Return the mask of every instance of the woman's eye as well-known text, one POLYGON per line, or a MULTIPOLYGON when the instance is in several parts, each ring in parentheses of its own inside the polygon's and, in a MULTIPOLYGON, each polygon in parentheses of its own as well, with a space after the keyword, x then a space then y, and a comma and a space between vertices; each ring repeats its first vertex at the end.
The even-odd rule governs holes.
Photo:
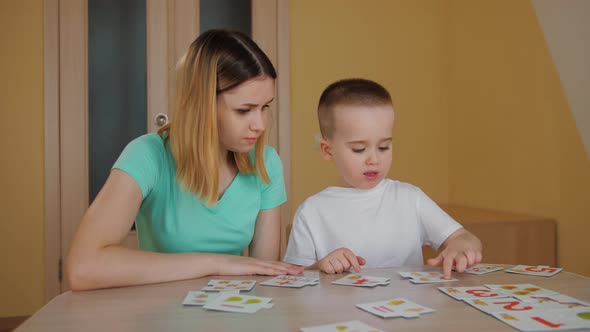
POLYGON ((249 109, 237 109, 237 112, 241 114, 245 114, 249 112, 251 110, 249 109))
POLYGON ((362 153, 365 149, 366 148, 362 148, 360 149, 353 149, 351 150, 355 153, 362 153))
POLYGON ((265 110, 269 108, 271 106, 269 105, 264 105, 262 108, 262 110, 265 110))
POLYGON ((379 147, 379 150, 382 151, 386 151, 390 149, 390 147, 388 146, 384 147, 379 147))

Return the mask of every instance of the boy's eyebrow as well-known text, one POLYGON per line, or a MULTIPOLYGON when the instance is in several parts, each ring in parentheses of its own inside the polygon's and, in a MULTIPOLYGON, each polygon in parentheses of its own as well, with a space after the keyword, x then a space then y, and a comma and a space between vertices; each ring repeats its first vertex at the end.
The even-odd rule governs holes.
MULTIPOLYGON (((257 104, 247 103, 243 104, 242 105, 242 106, 253 107, 259 106, 257 104)), ((272 98, 267 102, 262 105, 266 105, 270 103, 274 100, 274 97, 272 98)))
MULTIPOLYGON (((368 142, 365 140, 359 140, 357 141, 350 141, 346 143, 348 144, 364 144, 368 142)), ((387 138, 385 138, 380 140, 379 143, 388 142, 393 140, 393 138, 391 137, 387 138)))

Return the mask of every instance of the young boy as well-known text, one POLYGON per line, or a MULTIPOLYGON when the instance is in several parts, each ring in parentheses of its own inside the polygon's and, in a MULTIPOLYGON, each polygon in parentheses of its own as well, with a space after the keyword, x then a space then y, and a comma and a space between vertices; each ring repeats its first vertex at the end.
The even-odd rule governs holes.
POLYGON ((392 138, 394 115, 391 97, 385 88, 372 81, 361 79, 347 79, 333 83, 324 90, 319 100, 318 113, 321 134, 320 149, 324 159, 334 161, 340 180, 339 186, 329 187, 305 200, 297 209, 284 261, 311 269, 318 269, 326 273, 338 273, 352 269, 359 273, 361 265, 368 267, 385 267, 423 264, 421 245, 427 245, 440 250, 438 257, 428 260, 428 265, 443 266, 443 275, 449 279, 453 265, 459 273, 482 260, 481 242, 443 211, 425 194, 416 186, 386 178, 392 162, 392 138))

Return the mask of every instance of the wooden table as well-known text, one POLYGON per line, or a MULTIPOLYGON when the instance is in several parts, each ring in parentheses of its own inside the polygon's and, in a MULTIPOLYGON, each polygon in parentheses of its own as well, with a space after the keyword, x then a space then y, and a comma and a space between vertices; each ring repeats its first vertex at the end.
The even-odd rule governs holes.
MULTIPOLYGON (((210 279, 218 279, 222 277, 211 277, 175 282, 133 287, 82 292, 67 292, 55 298, 21 325, 16 331, 139 331, 143 332, 156 331, 298 331, 300 327, 305 327, 354 320, 358 320, 386 331, 516 331, 504 323, 460 301, 455 300, 436 289, 441 286, 473 286, 485 284, 520 283, 530 283, 590 302, 590 278, 563 271, 555 276, 548 278, 511 274, 501 271, 484 275, 454 274, 460 280, 456 282, 416 285, 400 278, 397 271, 415 271, 436 270, 429 267, 418 266, 383 269, 366 269, 361 273, 372 276, 391 276, 390 285, 371 288, 332 285, 329 283, 344 276, 320 274, 320 284, 296 289, 272 287, 256 285, 254 289, 246 294, 273 298, 274 305, 273 309, 262 309, 256 314, 231 313, 207 311, 199 307, 186 307, 181 304, 188 291, 202 289, 210 279), (389 299, 401 296, 437 311, 414 319, 395 318, 383 319, 355 307, 355 304, 389 299)), ((267 276, 223 277, 223 279, 255 279, 260 282, 271 278, 267 276)))

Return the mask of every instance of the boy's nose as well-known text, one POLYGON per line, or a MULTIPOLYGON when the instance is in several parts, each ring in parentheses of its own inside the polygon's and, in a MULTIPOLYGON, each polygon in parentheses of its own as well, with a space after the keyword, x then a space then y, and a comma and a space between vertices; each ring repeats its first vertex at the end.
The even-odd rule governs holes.
POLYGON ((378 155, 375 151, 371 151, 373 152, 370 152, 366 161, 367 164, 370 165, 377 164, 379 161, 378 155))

